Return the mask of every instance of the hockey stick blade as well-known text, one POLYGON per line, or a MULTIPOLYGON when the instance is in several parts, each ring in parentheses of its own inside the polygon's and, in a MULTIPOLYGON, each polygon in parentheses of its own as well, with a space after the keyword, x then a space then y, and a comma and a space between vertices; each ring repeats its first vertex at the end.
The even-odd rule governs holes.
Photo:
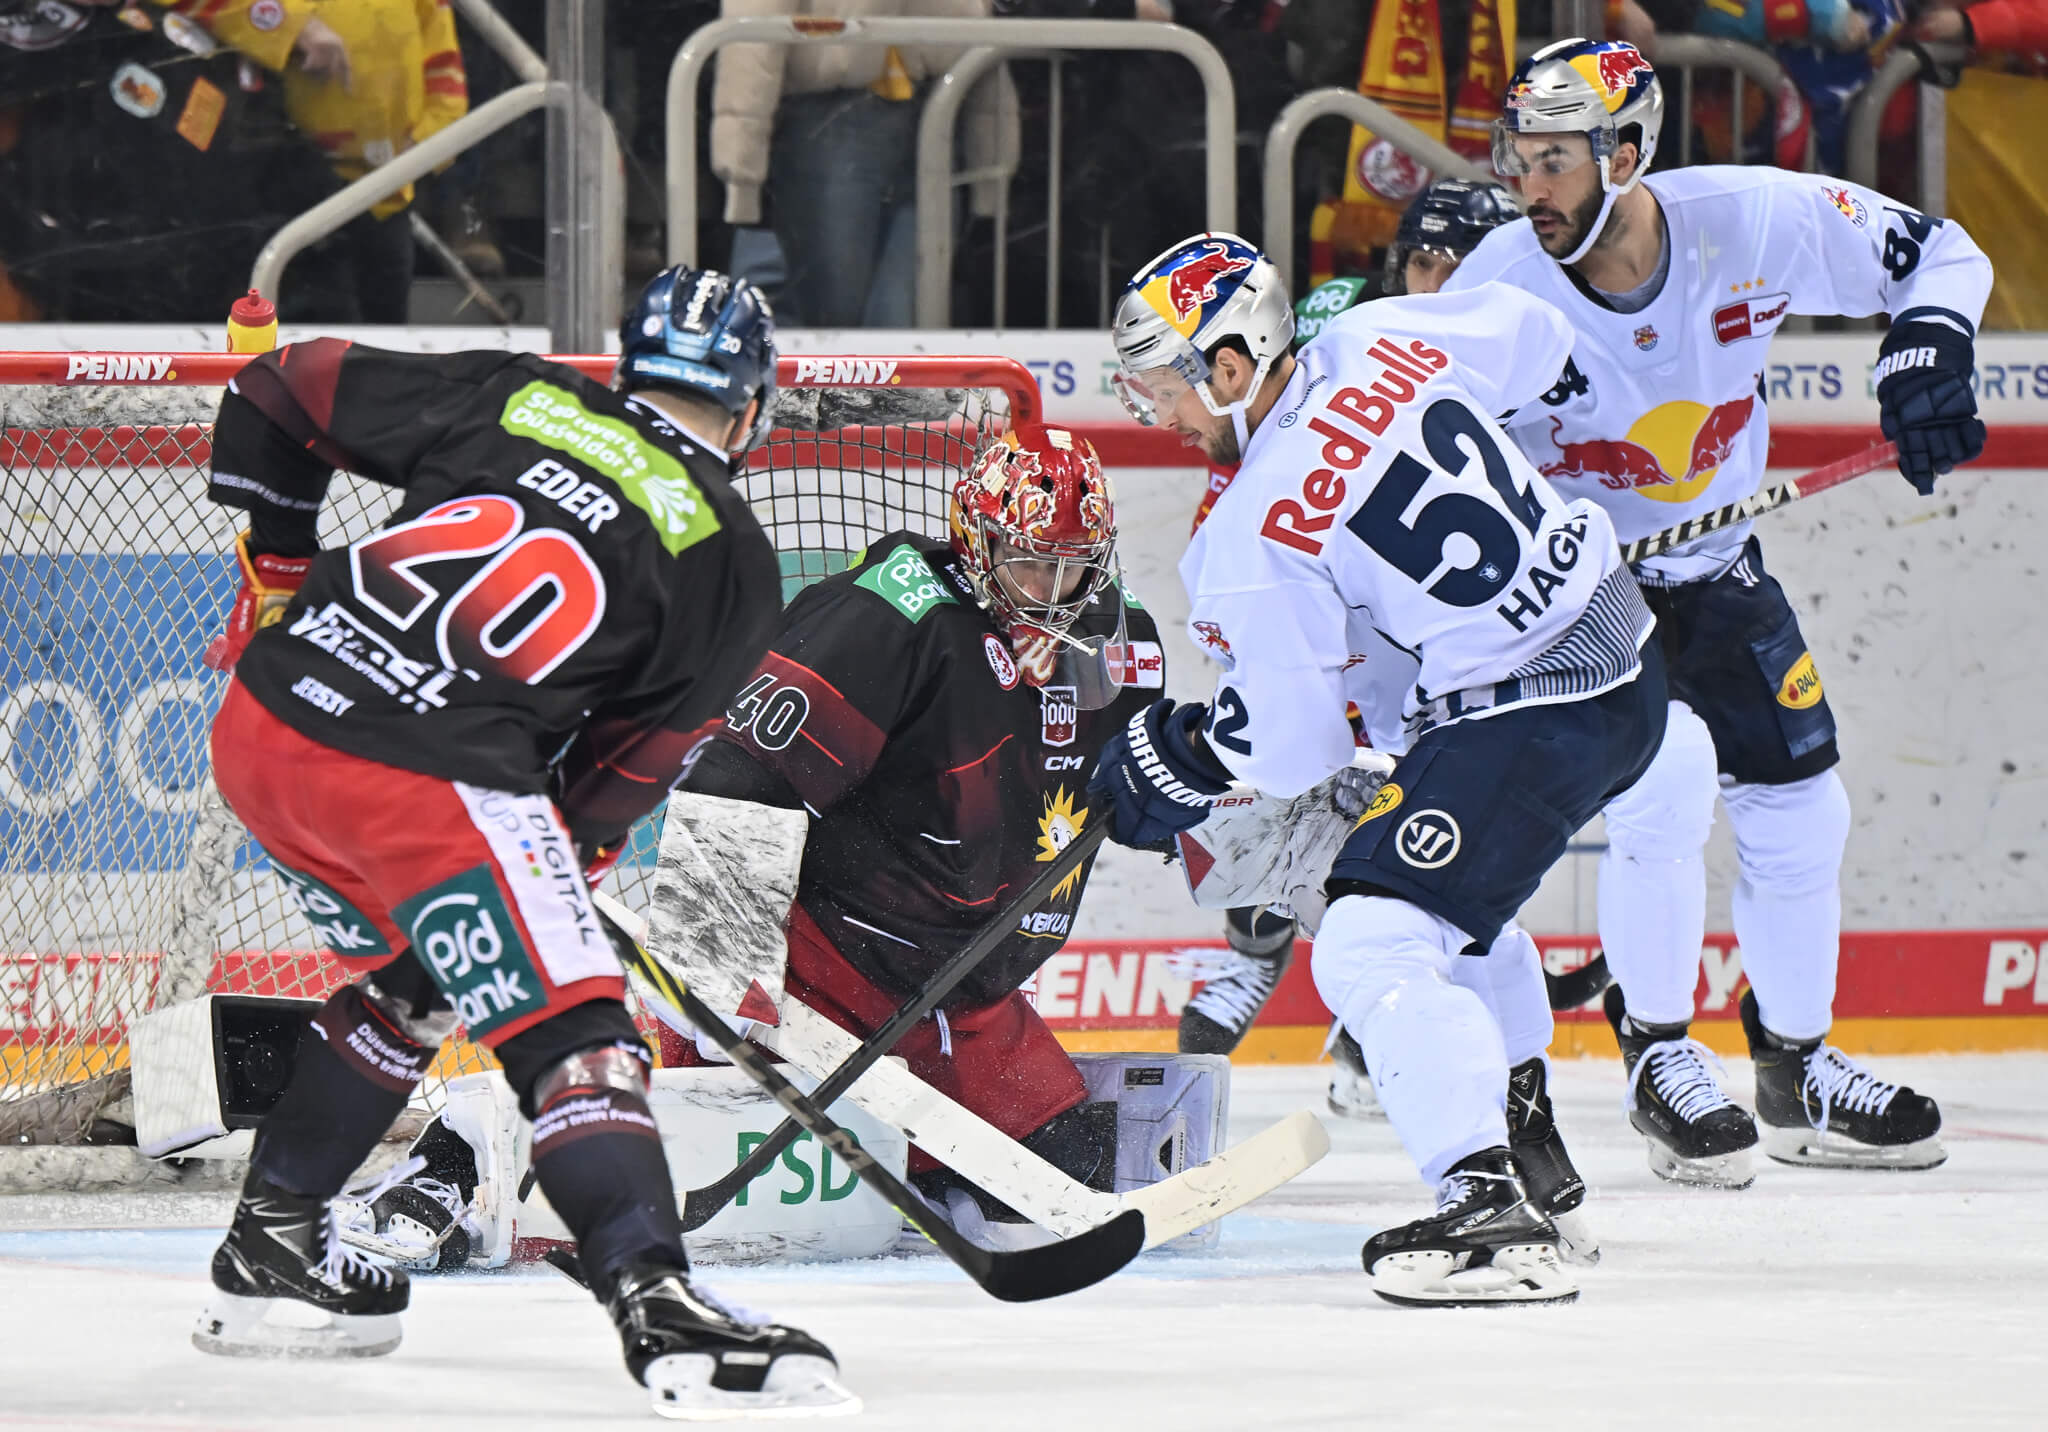
POLYGON ((801 1092, 687 988, 648 954, 609 911, 609 899, 596 906, 624 965, 643 981, 670 1013, 710 1036, 730 1061, 779 1103, 787 1115, 829 1149, 984 1290, 1003 1302, 1031 1302, 1059 1296, 1093 1285, 1127 1265, 1145 1247, 1145 1219, 1132 1209, 1080 1234, 1039 1247, 1006 1252, 988 1251, 970 1242, 860 1146, 848 1132, 801 1092))
POLYGON ((1622 561, 1631 565, 1697 539, 1722 528, 1783 507, 1897 461, 1896 445, 1882 440, 1861 451, 1777 485, 1762 488, 1749 497, 1622 546, 1622 561))
MULTIPOLYGON (((912 1001, 902 1007, 816 1089, 813 1098, 822 1107, 832 1104, 905 1035, 952 993, 1051 891, 1071 876, 1097 850, 1108 833, 1107 817, 1088 824, 1046 869, 924 984, 912 1001)), ((711 1183, 687 1192, 681 1218, 685 1232, 702 1227, 754 1180, 771 1169, 777 1157, 797 1139, 801 1129, 795 1120, 785 1120, 732 1170, 711 1183)))

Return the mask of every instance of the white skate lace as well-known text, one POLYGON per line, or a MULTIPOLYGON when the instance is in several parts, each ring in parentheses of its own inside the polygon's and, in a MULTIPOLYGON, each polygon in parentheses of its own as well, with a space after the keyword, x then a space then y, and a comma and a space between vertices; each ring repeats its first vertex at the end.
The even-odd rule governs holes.
POLYGON ((1240 1028, 1249 1023, 1272 993, 1280 978, 1281 960, 1234 955, 1229 965, 1190 1001, 1189 1007, 1223 1027, 1240 1028))
POLYGON ((1856 1065, 1838 1049, 1824 1042, 1806 1057, 1803 1090, 1810 1091, 1820 1110, 1814 1125, 1817 1131, 1827 1132, 1833 1109, 1840 1107, 1850 1112, 1883 1115, 1899 1091, 1899 1086, 1882 1081, 1856 1065))
MULTIPOLYGON (((339 1205, 342 1199, 330 1202, 326 1211, 324 1232, 326 1256, 310 1270, 314 1276, 338 1291, 343 1291, 353 1283, 389 1287, 394 1281, 391 1267, 344 1241, 339 1205)), ((366 1207, 374 1203, 378 1196, 426 1167, 425 1159, 416 1156, 395 1164, 375 1179, 344 1190, 342 1198, 366 1207)))
POLYGON ((1726 1072, 1717 1056, 1697 1041, 1689 1039, 1659 1041, 1646 1046, 1632 1071, 1624 1101, 1624 1110, 1633 1111, 1638 1107, 1638 1085, 1648 1071, 1657 1095, 1682 1119, 1690 1124, 1721 1108, 1734 1106, 1718 1081, 1726 1072))

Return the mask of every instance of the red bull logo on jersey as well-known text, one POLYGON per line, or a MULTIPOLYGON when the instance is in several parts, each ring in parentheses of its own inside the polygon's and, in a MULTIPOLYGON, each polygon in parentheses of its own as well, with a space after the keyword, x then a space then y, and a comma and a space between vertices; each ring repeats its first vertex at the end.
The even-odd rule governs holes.
POLYGON ((1867 211, 1863 203, 1844 186, 1825 186, 1822 191, 1824 195, 1843 217, 1857 227, 1864 227, 1867 222, 1867 211))
POLYGON ((1584 54, 1573 57, 1566 62, 1595 88, 1610 114, 1617 111, 1639 87, 1654 79, 1654 69, 1635 46, 1622 42, 1611 42, 1584 54))
POLYGON ((1734 450, 1752 416, 1756 398, 1753 392, 1715 407, 1683 400, 1663 404, 1634 421, 1625 438, 1566 441, 1559 436, 1563 420, 1553 417, 1550 431, 1559 456, 1539 469, 1550 480, 1593 477, 1611 491, 1631 491, 1657 502, 1687 503, 1702 493, 1734 450))

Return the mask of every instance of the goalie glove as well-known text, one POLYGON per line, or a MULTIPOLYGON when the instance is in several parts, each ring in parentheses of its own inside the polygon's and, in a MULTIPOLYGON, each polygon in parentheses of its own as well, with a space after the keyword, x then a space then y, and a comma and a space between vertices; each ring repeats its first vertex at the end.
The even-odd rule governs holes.
POLYGON ((291 557, 250 551, 250 533, 246 529, 236 537, 236 554, 243 582, 223 633, 210 644, 203 658, 206 667, 223 672, 232 671, 250 640, 258 631, 279 621, 311 570, 312 557, 291 557))
POLYGON ((1899 471, 1924 496, 1932 496, 1936 477, 1980 455, 1987 435, 1972 391, 1973 347, 1970 337, 1943 322, 1907 318, 1893 323, 1882 345, 1875 372, 1882 433, 1897 445, 1899 471))

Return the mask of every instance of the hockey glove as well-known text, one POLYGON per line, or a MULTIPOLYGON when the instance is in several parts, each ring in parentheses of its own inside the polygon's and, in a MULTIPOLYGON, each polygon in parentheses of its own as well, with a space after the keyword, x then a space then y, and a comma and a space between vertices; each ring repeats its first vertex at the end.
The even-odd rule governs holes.
POLYGON ((1975 458, 1982 452, 1986 436, 1971 386, 1974 361, 1972 339, 1946 323, 1910 320, 1893 324, 1882 345, 1875 373, 1882 432, 1897 445, 1899 470, 1922 496, 1932 496, 1935 477, 1975 458))
POLYGON ((1232 777, 1213 757, 1195 747, 1191 739, 1207 717, 1207 707, 1193 702, 1176 708, 1172 701, 1163 699, 1132 717, 1126 729, 1106 742, 1087 789, 1099 804, 1108 803, 1111 815, 1110 838, 1127 847, 1171 853, 1173 835, 1198 825, 1207 817, 1211 803, 1229 789, 1232 777))
POLYGON ((280 620, 309 573, 312 558, 253 553, 250 549, 250 533, 245 530, 237 536, 236 553, 242 577, 241 587, 223 633, 212 641, 203 657, 205 665, 217 671, 232 671, 255 632, 280 620))

